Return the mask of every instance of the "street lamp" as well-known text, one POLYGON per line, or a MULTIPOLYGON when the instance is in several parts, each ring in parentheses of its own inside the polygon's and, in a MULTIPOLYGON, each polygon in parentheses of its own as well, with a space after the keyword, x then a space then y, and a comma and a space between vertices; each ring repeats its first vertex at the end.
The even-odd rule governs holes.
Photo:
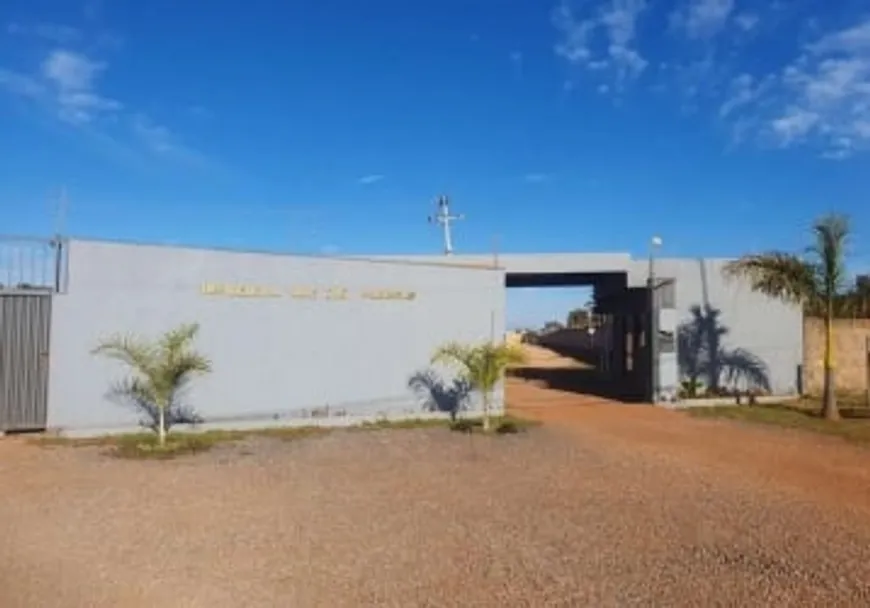
POLYGON ((655 255, 663 243, 661 237, 653 236, 650 241, 649 256, 648 287, 649 308, 650 320, 649 326, 650 338, 649 342, 650 354, 650 389, 651 399, 654 404, 658 401, 659 385, 659 354, 658 301, 656 290, 655 255))

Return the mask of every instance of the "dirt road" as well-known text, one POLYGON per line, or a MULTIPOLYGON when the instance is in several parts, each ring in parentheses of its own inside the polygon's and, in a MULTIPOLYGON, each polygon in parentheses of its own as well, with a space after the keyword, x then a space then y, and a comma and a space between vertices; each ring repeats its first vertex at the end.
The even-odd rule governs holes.
POLYGON ((531 382, 509 379, 507 389, 507 398, 512 411, 518 415, 559 425, 580 438, 595 438, 613 442, 653 458, 676 459, 715 469, 717 475, 731 475, 798 492, 814 500, 852 509, 870 511, 870 450, 848 444, 839 439, 795 431, 692 418, 684 413, 645 405, 627 405, 600 397, 553 390, 531 382))
POLYGON ((471 438, 442 429, 341 433, 295 442, 257 439, 171 462, 118 461, 89 448, 38 448, 13 440, 0 441, 0 603, 3 608, 228 607, 487 606, 870 606, 870 481, 866 472, 869 453, 836 441, 697 420, 649 407, 616 405, 512 381, 508 395, 519 413, 548 421, 542 428, 516 436, 471 438))

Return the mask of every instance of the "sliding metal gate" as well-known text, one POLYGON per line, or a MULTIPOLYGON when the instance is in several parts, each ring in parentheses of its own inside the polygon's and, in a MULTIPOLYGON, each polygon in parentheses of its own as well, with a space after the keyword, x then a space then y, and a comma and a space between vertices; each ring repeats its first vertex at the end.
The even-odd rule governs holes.
POLYGON ((12 293, 0 293, 0 431, 37 430, 46 428, 49 366, 49 345, 52 295, 48 293, 12 293))

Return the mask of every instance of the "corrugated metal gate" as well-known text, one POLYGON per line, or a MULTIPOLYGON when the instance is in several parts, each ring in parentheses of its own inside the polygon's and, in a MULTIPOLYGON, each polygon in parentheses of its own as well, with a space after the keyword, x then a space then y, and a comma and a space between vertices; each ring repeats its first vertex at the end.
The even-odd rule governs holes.
POLYGON ((12 292, 0 294, 0 431, 37 430, 46 428, 47 416, 50 330, 52 293, 12 292))

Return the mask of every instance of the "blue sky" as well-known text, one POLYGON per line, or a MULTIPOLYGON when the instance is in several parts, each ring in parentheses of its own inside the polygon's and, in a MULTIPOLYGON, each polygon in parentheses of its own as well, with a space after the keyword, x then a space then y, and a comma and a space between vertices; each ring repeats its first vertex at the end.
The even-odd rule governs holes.
MULTIPOLYGON (((851 214, 855 227, 854 268, 870 268, 870 7, 865 0, 812 1, 708 0, 514 0, 444 0, 437 2, 323 0, 300 2, 211 0, 208 4, 162 0, 5 0, 0 8, 0 200, 6 233, 45 233, 53 229, 52 203, 62 185, 69 194, 65 230, 83 236, 254 248, 351 253, 436 252, 441 244, 437 230, 425 222, 435 196, 446 192, 466 218, 455 230, 457 251, 487 251, 496 238, 502 251, 628 251, 642 256, 652 233, 663 236, 665 255, 734 255, 753 248, 799 248, 809 221, 822 211, 837 210, 851 214)), ((528 295, 529 307, 545 307, 538 295, 528 295)))

